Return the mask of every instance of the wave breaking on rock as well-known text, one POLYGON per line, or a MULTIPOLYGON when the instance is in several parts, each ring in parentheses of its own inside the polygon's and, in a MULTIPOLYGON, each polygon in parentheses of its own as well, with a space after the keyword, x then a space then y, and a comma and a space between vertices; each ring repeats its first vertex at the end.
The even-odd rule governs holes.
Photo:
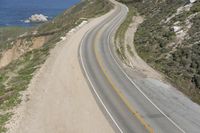
POLYGON ((27 23, 38 23, 47 22, 48 20, 48 16, 46 16, 42 14, 33 14, 35 15, 31 15, 31 17, 30 17, 23 22, 27 23))

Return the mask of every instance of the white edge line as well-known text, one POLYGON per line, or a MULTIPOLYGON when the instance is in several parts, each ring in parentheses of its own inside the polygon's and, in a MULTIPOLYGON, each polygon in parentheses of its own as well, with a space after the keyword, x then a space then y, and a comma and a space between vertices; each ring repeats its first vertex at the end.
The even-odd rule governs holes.
MULTIPOLYGON (((181 132, 186 133, 182 128, 180 128, 178 124, 177 124, 163 112, 157 105, 152 102, 154 101, 151 101, 149 97, 139 88, 136 84, 127 74, 122 68, 119 64, 114 57, 110 47, 110 45, 108 46, 109 48, 109 50, 112 57, 120 69, 124 74, 127 78, 136 88, 149 102, 162 114, 176 127, 181 131, 181 132)), ((112 33, 111 31, 108 37, 108 39, 110 42, 111 38, 111 33, 112 33)), ((114 28, 117 28, 115 27, 113 27, 112 31, 114 31, 114 28)), ((128 7, 125 8, 128 10, 128 7)), ((109 44, 111 42, 107 43, 109 44)))
POLYGON ((83 41, 88 34, 91 30, 87 31, 83 38, 82 38, 79 51, 81 63, 87 78, 92 88, 95 93, 95 94, 99 100, 100 102, 103 106, 106 112, 107 112, 111 119, 119 130, 121 132, 119 133, 123 133, 122 129, 121 129, 111 114, 108 110, 106 106, 103 102, 103 101, 98 94, 91 80, 90 79, 88 72, 86 70, 85 66, 83 62, 82 51, 81 50, 83 45, 83 41))

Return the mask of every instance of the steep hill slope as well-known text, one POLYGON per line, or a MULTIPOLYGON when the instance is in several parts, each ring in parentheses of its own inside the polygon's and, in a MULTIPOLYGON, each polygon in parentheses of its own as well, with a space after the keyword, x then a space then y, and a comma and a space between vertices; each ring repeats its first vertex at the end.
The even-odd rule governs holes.
POLYGON ((190 97, 193 101, 200 103, 200 94, 199 96, 200 88, 200 36, 199 32, 200 24, 200 1, 190 0, 118 0, 124 3, 131 7, 135 7, 138 13, 145 18, 143 23, 139 27, 136 33, 134 43, 137 51, 140 56, 150 65, 154 68, 165 74, 170 81, 176 85, 179 89, 190 97))

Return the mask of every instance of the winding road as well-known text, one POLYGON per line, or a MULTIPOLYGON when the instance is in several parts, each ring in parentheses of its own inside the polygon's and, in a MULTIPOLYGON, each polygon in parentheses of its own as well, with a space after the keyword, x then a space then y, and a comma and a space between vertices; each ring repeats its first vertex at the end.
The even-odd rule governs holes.
POLYGON ((115 54, 113 47, 113 38, 118 26, 122 23, 125 18, 128 11, 128 8, 124 5, 117 2, 114 2, 116 6, 114 12, 106 19, 102 23, 91 29, 86 33, 83 39, 79 50, 80 62, 83 69, 85 75, 91 87, 91 89, 96 99, 106 116, 110 121, 116 132, 127 133, 180 133, 185 133, 185 130, 180 127, 176 122, 171 119, 169 115, 167 115, 149 99, 141 89, 135 84, 124 70, 120 61, 115 54))

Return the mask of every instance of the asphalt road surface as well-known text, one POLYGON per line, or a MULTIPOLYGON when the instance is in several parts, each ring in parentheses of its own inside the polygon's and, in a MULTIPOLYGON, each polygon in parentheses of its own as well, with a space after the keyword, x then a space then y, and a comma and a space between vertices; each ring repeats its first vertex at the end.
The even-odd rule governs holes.
POLYGON ((102 109, 105 113, 107 117, 110 121, 116 132, 127 133, 167 133, 184 133, 185 131, 179 124, 174 121, 152 102, 140 89, 128 76, 121 66, 119 61, 115 55, 111 45, 113 41, 113 36, 116 31, 118 27, 123 21, 127 15, 128 9, 127 7, 119 3, 115 2, 116 6, 115 11, 107 18, 100 24, 88 31, 83 39, 81 44, 79 53, 80 59, 81 64, 86 77, 91 87, 91 89, 99 104, 102 109))

